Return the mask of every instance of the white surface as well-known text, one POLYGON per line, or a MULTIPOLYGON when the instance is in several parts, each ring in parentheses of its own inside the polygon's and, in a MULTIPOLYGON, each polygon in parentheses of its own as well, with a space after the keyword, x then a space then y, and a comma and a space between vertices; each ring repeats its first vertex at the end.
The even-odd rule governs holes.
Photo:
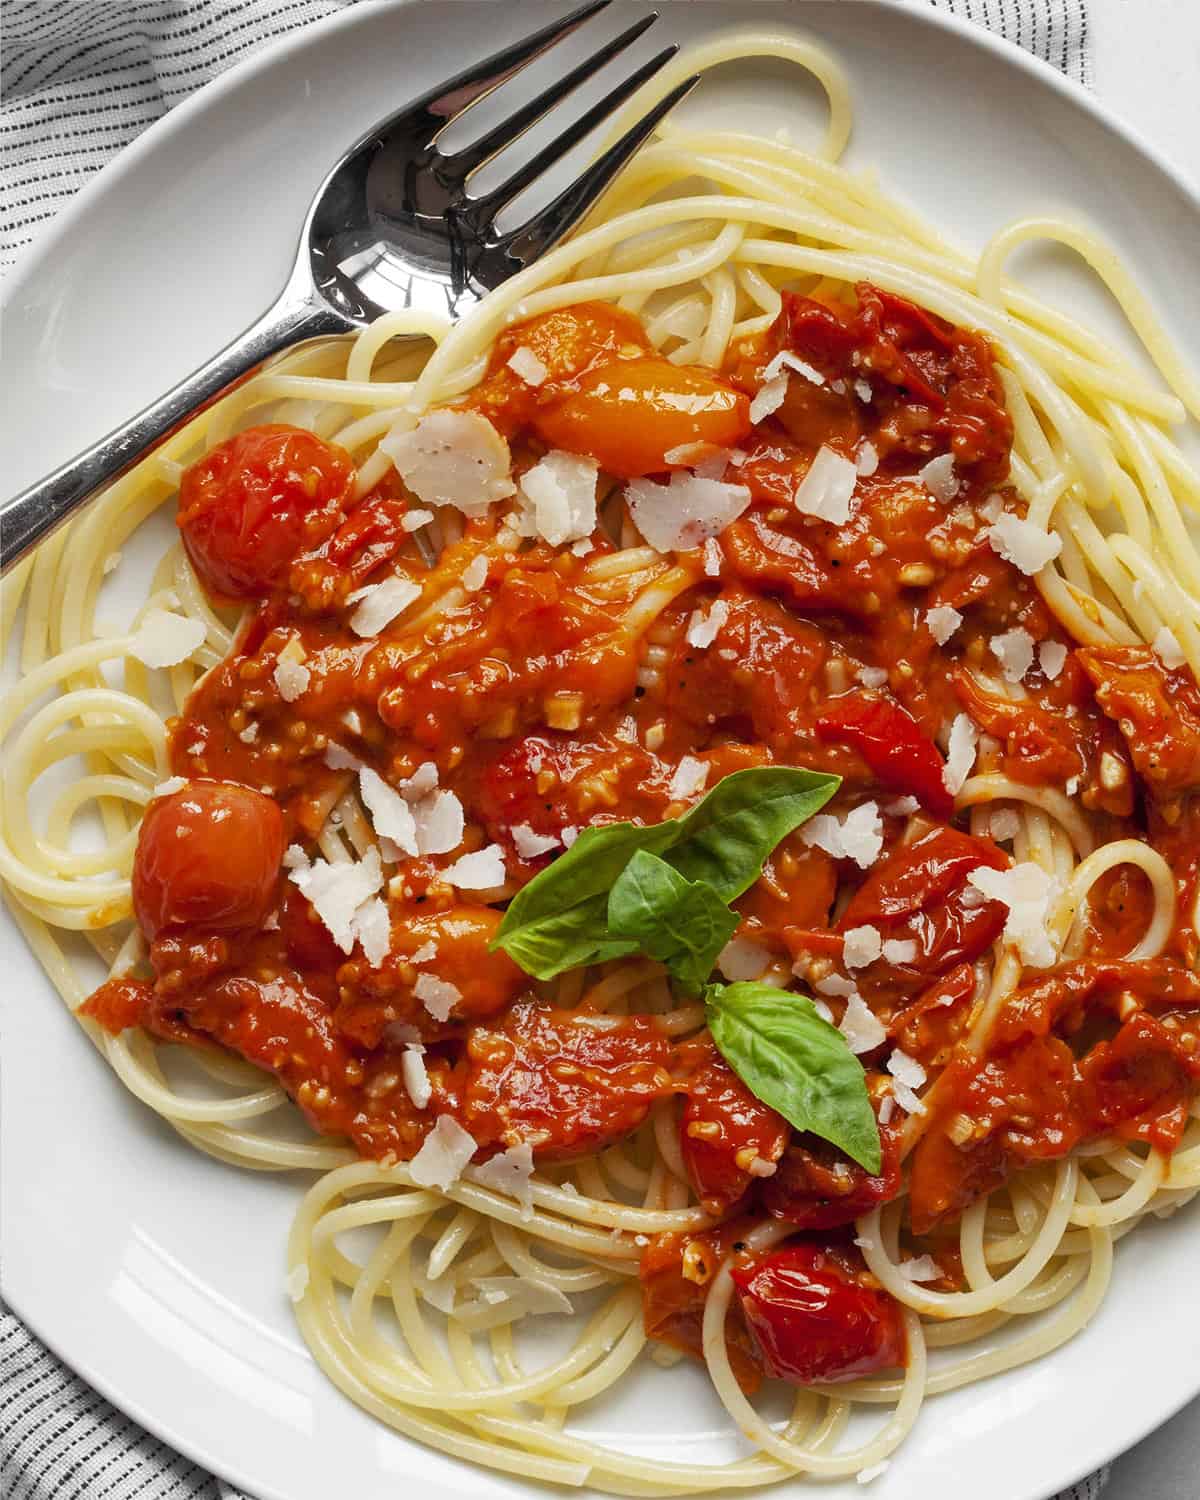
MULTIPOLYGON (((284 1239, 299 1184, 235 1171, 193 1153, 122 1092, 59 1006, 18 940, 6 946, 3 1251, 6 1293, 38 1334, 116 1402, 189 1454, 268 1500, 381 1499, 405 1482, 425 1499, 526 1494, 526 1486, 462 1469, 379 1428, 335 1393, 307 1360, 282 1291, 284 1239)), ((13 489, 94 437, 248 323, 280 284, 308 192, 337 147, 422 84, 460 67, 469 44, 448 46, 447 37, 485 38, 489 48, 531 26, 536 4, 485 5, 427 3, 414 10, 365 5, 229 76, 148 134, 66 213, 9 292, 2 472, 13 489)), ((1070 205, 1105 228, 1135 262, 1194 359, 1200 360, 1200 321, 1175 290, 1194 283, 1200 205, 1048 71, 966 27, 940 24, 938 13, 815 0, 803 7, 765 11, 771 25, 795 24, 829 38, 849 66, 863 102, 852 158, 879 166, 886 181, 968 242, 1018 214, 1070 205)), ((1133 1441, 1200 1386, 1200 1300, 1194 1272, 1198 1215, 1194 1210, 1121 1244, 1113 1293, 1098 1319, 1077 1341, 1032 1368, 931 1403, 895 1464, 869 1491, 874 1500, 959 1500, 968 1461, 972 1500, 1038 1500, 1133 1441)), ((593 1430, 668 1454, 730 1453, 699 1370, 646 1368, 625 1394, 589 1415, 593 1430)), ((770 131, 786 119, 802 137, 813 101, 770 70, 733 73, 690 107, 770 131)), ((670 6, 654 32, 696 33, 747 15, 744 5, 670 6)), ((1038 268, 1063 302, 1107 326, 1112 310, 1059 261, 1038 268)), ((819 1489, 830 1500, 865 1493, 852 1484, 819 1489)))

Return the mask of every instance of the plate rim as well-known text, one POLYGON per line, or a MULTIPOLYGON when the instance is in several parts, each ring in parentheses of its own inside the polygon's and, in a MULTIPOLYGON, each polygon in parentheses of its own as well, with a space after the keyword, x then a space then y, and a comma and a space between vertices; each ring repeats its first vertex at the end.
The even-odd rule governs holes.
MULTIPOLYGON (((345 8, 271 40, 239 60, 157 119, 94 174, 41 234, 22 249, 0 292, 0 313, 15 308, 43 258, 54 251, 99 200, 163 142, 186 131, 244 81, 290 57, 321 47, 328 36, 366 24, 367 18, 419 4, 423 0, 373 0, 370 5, 351 2, 345 8)), ((932 4, 921 5, 915 0, 841 0, 862 10, 868 25, 870 11, 904 12, 904 23, 951 33, 990 57, 997 67, 1015 67, 1044 89, 1048 87, 1123 142, 1167 179, 1200 221, 1200 183, 1162 147, 1084 85, 1016 43, 978 23, 932 4)), ((255 1500, 293 1500, 269 1480, 249 1476, 239 1461, 215 1463, 200 1442, 176 1431, 171 1417, 152 1411, 141 1401, 122 1392, 120 1375, 110 1377, 90 1359, 82 1367, 66 1354, 60 1338, 45 1332, 35 1306, 31 1314, 18 1289, 14 1296, 6 1270, 10 1259, 0 1256, 0 1294, 4 1305, 63 1366, 68 1375, 93 1388, 114 1408, 199 1467, 246 1491, 255 1500)), ((1106 1439, 1084 1465, 1068 1463, 1041 1497, 1047 1500, 1140 1443, 1200 1395, 1200 1368, 1197 1364, 1188 1389, 1153 1416, 1134 1425, 1134 1435, 1115 1444, 1106 1439)), ((791 19, 799 20, 809 0, 786 0, 791 19)), ((21 931, 9 913, 13 941, 25 943, 21 931)), ((783 1481, 777 1494, 791 1493, 791 1481, 783 1481)))

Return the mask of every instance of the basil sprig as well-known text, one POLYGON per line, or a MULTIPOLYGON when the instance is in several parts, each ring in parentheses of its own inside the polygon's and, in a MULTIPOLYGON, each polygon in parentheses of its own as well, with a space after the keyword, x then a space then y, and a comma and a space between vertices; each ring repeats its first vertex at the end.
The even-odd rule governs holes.
POLYGON ((623 822, 584 831, 570 848, 531 881, 512 899, 490 947, 503 948, 523 970, 544 981, 576 967, 643 952, 662 960, 683 989, 698 994, 737 922, 727 907, 759 877, 765 860, 780 840, 824 806, 841 782, 836 776, 785 767, 748 768, 725 777, 682 817, 646 827, 623 822))
POLYGON ((819 1016, 810 998, 757 982, 709 985, 705 992, 707 1021, 713 1040, 729 1065, 756 1097, 774 1109, 797 1130, 811 1132, 831 1142, 872 1174, 878 1174, 883 1164, 878 1126, 867 1091, 864 1069, 837 1028, 819 1016))

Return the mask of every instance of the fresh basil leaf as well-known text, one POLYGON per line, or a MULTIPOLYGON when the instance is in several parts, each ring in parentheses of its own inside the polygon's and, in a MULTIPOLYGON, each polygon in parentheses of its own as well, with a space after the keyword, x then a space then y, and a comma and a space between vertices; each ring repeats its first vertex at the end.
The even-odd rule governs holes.
POLYGON ((729 903, 745 892, 761 873, 764 862, 781 840, 825 805, 840 785, 840 777, 788 767, 762 767, 743 770, 724 777, 713 790, 678 821, 678 837, 670 848, 669 860, 686 878, 711 886, 723 900, 729 903))
POLYGON ((868 1097, 864 1069, 837 1028, 820 1018, 809 998, 753 981, 726 985, 712 984, 705 991, 707 1020, 714 1042, 732 1069, 758 1098, 774 1109, 796 1129, 811 1132, 834 1144, 873 1175, 880 1171, 882 1162, 878 1125, 868 1097))
MULTIPOLYGON (((690 883, 710 887, 724 904, 742 894, 761 873, 763 863, 781 839, 825 804, 840 784, 838 777, 786 767, 750 768, 727 776, 683 817, 646 828, 623 822, 583 832, 573 846, 527 884, 511 902, 490 947, 503 949, 527 972, 545 981, 569 969, 638 952, 638 944, 618 938, 608 930, 608 896, 631 859, 640 851, 661 856, 690 883)), ((700 898, 690 897, 693 908, 700 898)))
POLYGON ((608 931, 606 914, 609 893, 632 856, 642 848, 654 852, 669 846, 677 834, 674 820, 646 828, 623 822, 582 832, 574 845, 528 883, 512 900, 489 947, 502 948, 527 972, 544 981, 573 968, 638 952, 636 942, 615 939, 608 931))
POLYGON ((642 952, 664 964, 686 994, 694 996, 700 993, 711 974, 716 959, 740 921, 710 886, 688 880, 663 859, 643 849, 634 854, 609 895, 607 908, 608 928, 614 936, 632 939, 642 952))

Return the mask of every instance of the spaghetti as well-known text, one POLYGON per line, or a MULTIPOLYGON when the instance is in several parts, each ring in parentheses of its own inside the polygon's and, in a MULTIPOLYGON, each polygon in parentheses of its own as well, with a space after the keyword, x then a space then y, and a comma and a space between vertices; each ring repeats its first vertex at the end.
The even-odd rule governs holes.
MULTIPOLYGON (((784 57, 819 80, 831 121, 816 154, 750 136, 665 124, 611 193, 600 216, 452 328, 410 311, 382 317, 359 337, 318 342, 276 361, 201 415, 48 542, 5 585, 3 630, 19 632, 22 676, 0 711, 6 763, 0 867, 17 922, 50 978, 124 1084, 191 1143, 232 1165, 322 1173, 306 1192, 291 1232, 287 1284, 305 1340, 325 1372, 353 1401, 395 1430, 477 1464, 563 1485, 662 1496, 752 1487, 794 1475, 869 1477, 901 1445, 925 1398, 1038 1358, 1072 1337, 1099 1307, 1118 1240, 1148 1215, 1165 1216, 1200 1188, 1194 1049, 1200 560, 1185 511, 1200 505, 1200 480, 1169 431, 1200 414, 1200 385, 1106 246, 1078 226, 1031 219, 1000 233, 977 260, 837 161, 850 134, 849 92, 836 61, 817 48, 775 35, 737 34, 669 68, 651 86, 660 96, 687 74, 753 55, 784 57), (781 849, 770 878, 792 909, 784 925, 766 915, 771 896, 740 905, 726 976, 789 985, 799 978, 853 1042, 852 1006, 864 1003, 880 1028, 867 1075, 895 1180, 863 1175, 785 1131, 772 1149, 757 1134, 725 1179, 704 1176, 697 1146, 714 1118, 695 1079, 724 1065, 705 1049, 704 1010, 655 961, 630 955, 574 967, 534 984, 494 950, 492 916, 566 841, 563 817, 537 822, 529 751, 516 771, 491 753, 523 739, 521 698, 484 681, 458 729, 505 815, 472 802, 455 838, 398 850, 395 790, 361 774, 387 745, 364 730, 363 697, 337 697, 337 660, 388 670, 372 680, 386 729, 411 748, 421 682, 475 669, 496 594, 540 587, 583 642, 609 642, 616 684, 599 672, 551 687, 539 711, 552 744, 577 748, 602 707, 607 732, 639 751, 636 793, 604 779, 606 763, 582 756, 571 804, 583 821, 657 823, 693 801, 673 687, 696 657, 716 666, 688 692, 731 723, 770 715, 751 701, 757 680, 801 671, 800 629, 818 632, 823 713, 800 762, 845 776, 826 845, 796 837, 781 849), (255 1039, 200 1010, 175 1011, 225 938, 179 940, 169 963, 132 875, 155 811, 180 794, 168 777, 261 784, 257 797, 291 801, 287 902, 262 925, 231 983, 276 984, 285 944, 328 944, 313 872, 382 873, 360 903, 356 955, 385 872, 413 941, 382 961, 338 958, 336 1007, 348 1006, 371 1058, 395 1018, 394 989, 417 993, 418 953, 457 931, 458 958, 425 987, 426 1031, 397 1033, 408 1057, 433 1057, 446 1034, 428 1026, 448 996, 478 1048, 500 1045, 527 1059, 541 1024, 570 1028, 576 1072, 604 1078, 595 1129, 579 1120, 529 1176, 512 1157, 514 1109, 469 1072, 457 1113, 491 1152, 434 1187, 409 1160, 429 1132, 426 1062, 412 1064, 409 1112, 393 1130, 338 1112, 314 1077, 271 1066, 255 1039), (569 329, 641 394, 674 369, 690 412, 637 463, 637 402, 621 411, 597 524, 569 542, 524 527, 510 500, 425 511, 394 470, 419 415, 447 407, 509 426, 515 443, 532 421, 546 451, 596 457, 589 411, 539 403, 537 328, 569 329), (230 441, 305 430, 310 504, 351 520, 348 578, 313 563, 296 596, 240 612, 212 601, 206 482, 220 495, 230 441), (826 1290, 892 1301, 893 1351, 853 1378, 803 1378, 781 1426, 763 1418, 749 1395, 765 1360, 750 1269, 773 1266, 841 1193, 857 1224, 822 1252, 826 1290), (898 547, 915 543, 889 604, 896 638, 884 667, 860 651, 876 626, 795 579, 798 534, 785 502, 812 471, 815 450, 855 459, 857 499, 907 495, 914 516, 892 517, 898 547), (1053 1148, 1038 1112, 1005 1120, 1008 1157, 979 1155, 997 1136, 981 1103, 989 1081, 1020 1093, 1017 1074, 985 1075, 1074 1007, 1108 1029, 1075 1036, 1080 1070, 1140 1027, 1174 1093, 1109 1094, 1071 1148, 1053 1148), (661 1364, 684 1348, 699 1355, 751 1453, 723 1465, 650 1459, 589 1440, 568 1418, 625 1377, 648 1345, 661 1364), (1119 302, 1163 382, 1029 294, 1006 272, 1013 250, 1036 239, 1073 250, 1119 302), (715 466, 698 476, 723 493, 742 484, 753 505, 710 545, 652 546, 645 475, 715 466), (922 343, 908 369, 967 394, 936 469, 912 394, 867 360, 835 390, 839 347, 863 354, 865 308, 897 347, 922 343), (182 488, 188 546, 167 547, 128 630, 97 625, 107 573, 182 488), (929 782, 922 749, 897 770, 897 744, 917 718, 946 721, 952 679, 966 720, 942 739, 950 772, 961 759, 951 822, 931 810, 950 781, 929 782), (449 896, 446 861, 487 855, 482 829, 519 824, 533 842, 449 896), (896 916, 897 881, 959 869, 924 905, 953 913, 953 933, 896 916), (515 1332, 539 1312, 578 1315, 570 1348, 539 1365, 515 1332), (836 705, 894 689, 911 711, 875 741, 836 705), (376 628, 345 624, 386 573, 400 603, 376 628), (873 856, 857 860, 846 813, 871 801, 880 832, 873 856), (258 707, 277 715, 293 749, 256 750, 258 707), (960 959, 894 988, 920 946, 960 959), (146 935, 155 939, 156 1027, 133 1024, 148 993, 146 935), (326 1133, 277 1129, 291 1093, 326 1133), (513 1000, 531 989, 551 1011, 513 1021, 513 1000), (943 650, 967 615, 983 648, 943 650), (946 576, 968 562, 981 573, 955 595, 946 576), (827 880, 824 916, 796 914, 827 880), (102 969, 109 1004, 82 1009, 102 969), (601 1055, 605 1035, 643 1051, 601 1055)), ((709 772, 761 763, 743 753, 778 734, 727 726, 703 748, 709 772)), ((841 524, 810 510, 829 572, 841 524)), ((372 1062, 362 1089, 382 1097, 400 1086, 372 1062)), ((390 779, 420 778, 415 754, 390 779)))

